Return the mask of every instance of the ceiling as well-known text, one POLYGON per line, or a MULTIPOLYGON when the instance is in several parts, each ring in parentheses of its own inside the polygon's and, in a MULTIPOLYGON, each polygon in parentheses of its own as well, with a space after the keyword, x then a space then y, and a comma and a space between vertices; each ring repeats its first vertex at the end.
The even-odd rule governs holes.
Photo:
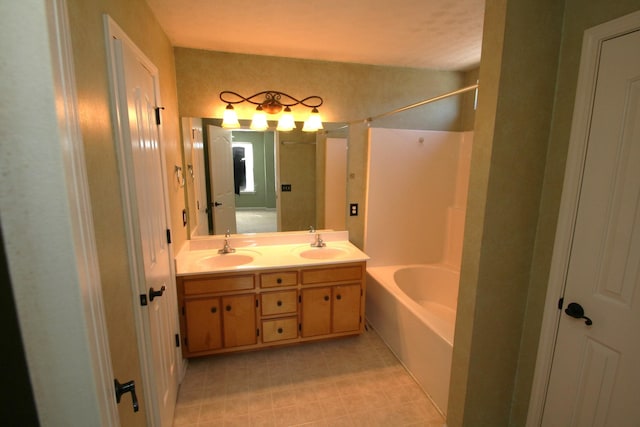
POLYGON ((484 6, 484 0, 305 0, 179 0, 146 0, 174 46, 226 52, 378 65, 450 70, 467 70, 478 66, 480 59, 484 6))

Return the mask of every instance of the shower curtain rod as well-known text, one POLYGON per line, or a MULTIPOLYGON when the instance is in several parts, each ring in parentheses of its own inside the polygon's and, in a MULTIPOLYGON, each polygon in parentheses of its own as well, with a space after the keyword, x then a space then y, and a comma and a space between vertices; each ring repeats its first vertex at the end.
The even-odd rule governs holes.
POLYGON ((363 120, 366 123, 391 115, 393 115, 417 107, 441 100, 446 98, 470 91, 475 89, 479 87, 479 84, 469 86, 447 93, 440 95, 400 108, 384 113, 374 116, 368 118, 363 120))
POLYGON ((460 89, 433 97, 407 106, 403 107, 384 113, 364 119, 355 121, 347 122, 347 124, 337 128, 329 130, 326 132, 332 131, 339 130, 349 126, 350 125, 364 122, 365 123, 369 123, 380 118, 406 111, 407 110, 424 105, 444 99, 453 96, 477 89, 479 86, 479 84, 475 84, 460 89))

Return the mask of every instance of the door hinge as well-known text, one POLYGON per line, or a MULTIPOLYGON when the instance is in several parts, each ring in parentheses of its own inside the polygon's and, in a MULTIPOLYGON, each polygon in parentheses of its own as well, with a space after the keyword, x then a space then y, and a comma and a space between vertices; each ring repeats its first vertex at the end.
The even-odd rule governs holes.
POLYGON ((164 110, 166 108, 164 107, 157 107, 156 106, 155 111, 156 124, 159 125, 161 124, 161 117, 160 110, 164 110))
POLYGON ((184 344, 188 349, 188 339, 186 336, 184 339, 184 344))
POLYGON ((181 314, 184 315, 185 315, 185 306, 182 306, 181 309, 181 314))
POLYGON ((259 301, 260 300, 256 299, 255 304, 256 308, 260 307, 259 306, 259 301))
POLYGON ((171 234, 171 230, 169 229, 166 230, 167 244, 171 244, 172 243, 171 234))
POLYGON ((302 325, 303 324, 299 323, 299 331, 303 330, 302 329, 302 325))
POLYGON ((562 310, 563 306, 563 302, 564 298, 562 297, 561 297, 558 302, 558 309, 561 310, 562 310))
POLYGON ((299 295, 299 298, 298 299, 300 304, 302 302, 301 297, 301 295, 299 295))
POLYGON ((148 304, 147 298, 147 294, 140 294, 140 302, 141 306, 147 306, 148 304))
POLYGON ((256 330, 256 336, 260 336, 260 331, 258 327, 256 330))
POLYGON ((179 334, 175 334, 175 344, 178 349, 180 346, 180 338, 179 334))

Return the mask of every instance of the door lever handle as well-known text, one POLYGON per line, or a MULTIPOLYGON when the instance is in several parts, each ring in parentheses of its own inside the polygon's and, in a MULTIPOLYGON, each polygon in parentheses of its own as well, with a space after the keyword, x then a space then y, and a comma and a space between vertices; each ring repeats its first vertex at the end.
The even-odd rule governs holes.
POLYGON ((163 285, 160 290, 156 291, 155 291, 152 286, 149 290, 149 300, 152 301, 153 301, 154 298, 162 296, 164 292, 166 289, 167 288, 163 285))
POLYGON ((565 313, 570 316, 577 319, 585 319, 585 325, 591 325, 593 324, 592 320, 584 315, 585 313, 583 307, 579 303, 571 302, 565 310, 565 313))
POLYGON ((135 390, 135 383, 133 380, 125 383, 121 385, 118 380, 114 379, 115 392, 116 398, 116 402, 120 403, 122 395, 126 393, 131 393, 132 397, 133 411, 138 413, 139 409, 139 405, 135 390))

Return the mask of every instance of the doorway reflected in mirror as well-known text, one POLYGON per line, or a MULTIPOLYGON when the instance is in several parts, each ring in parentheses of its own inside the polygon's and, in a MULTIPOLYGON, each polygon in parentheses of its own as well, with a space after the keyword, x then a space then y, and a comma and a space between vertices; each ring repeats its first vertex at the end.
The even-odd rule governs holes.
POLYGON ((236 211, 236 217, 237 233, 252 233, 273 232, 277 232, 277 213, 275 209, 257 208, 238 208, 236 211))

